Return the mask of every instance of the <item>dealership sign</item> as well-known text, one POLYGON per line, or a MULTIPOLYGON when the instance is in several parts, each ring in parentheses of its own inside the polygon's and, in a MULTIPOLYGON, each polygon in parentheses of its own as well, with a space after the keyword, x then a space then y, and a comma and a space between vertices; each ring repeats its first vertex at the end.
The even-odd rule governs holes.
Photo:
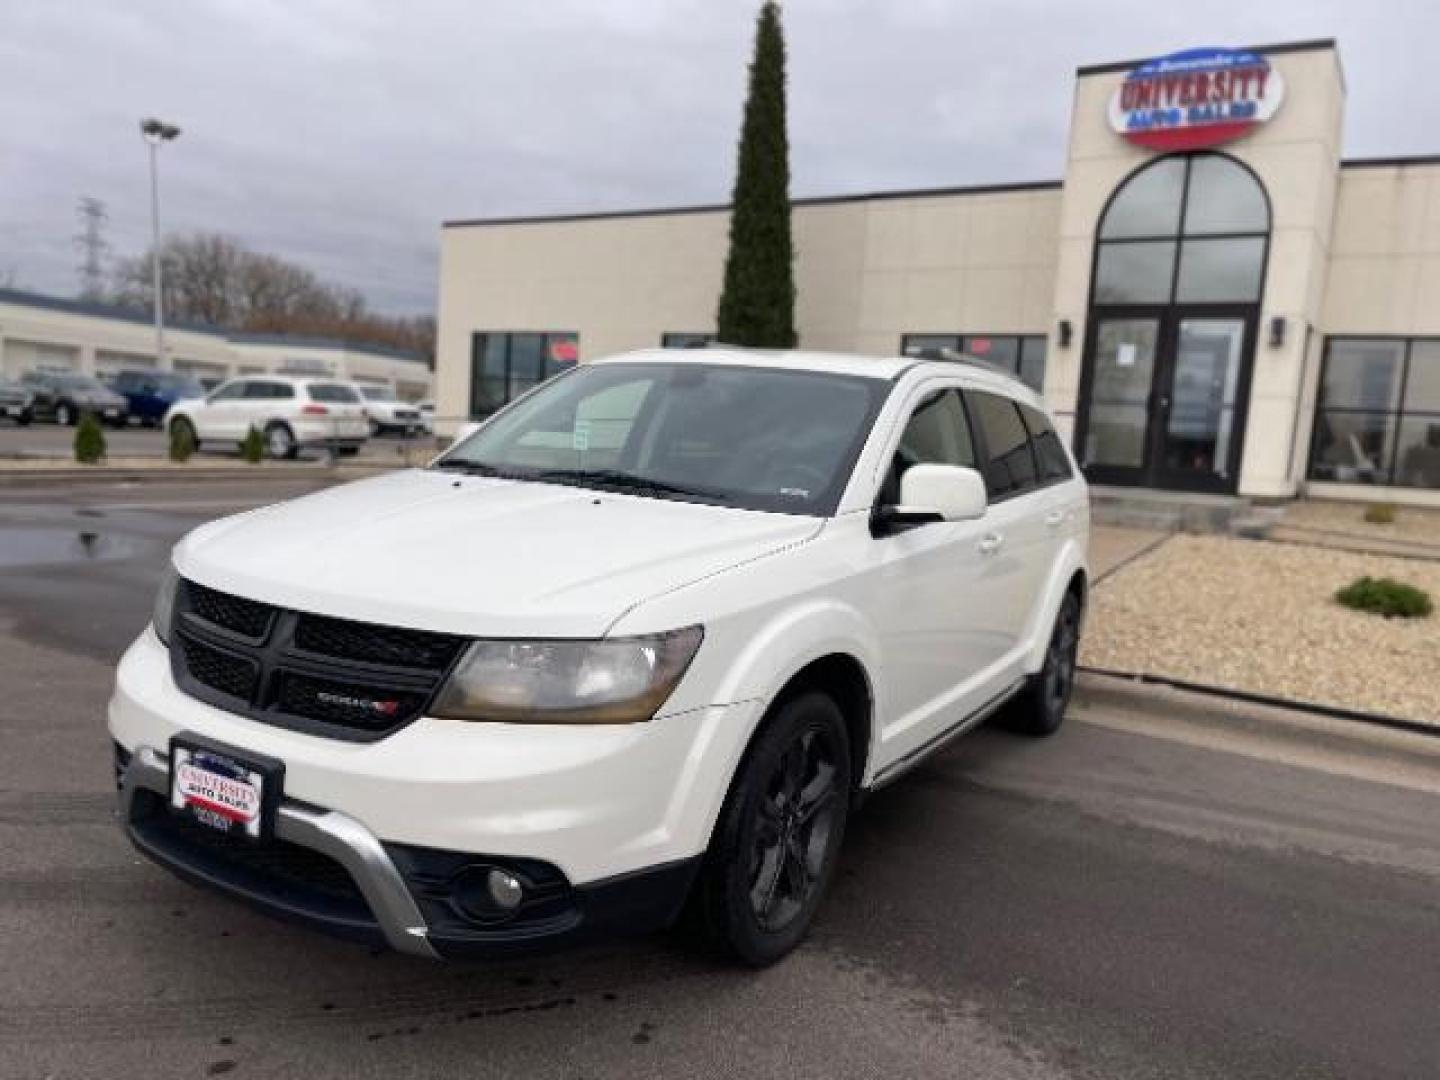
POLYGON ((1190 150, 1216 145, 1242 136, 1275 115, 1284 97, 1284 80, 1266 58, 1254 52, 1207 48, 1177 52, 1141 65, 1129 73, 1111 99, 1108 112, 1111 127, 1133 143, 1151 149, 1171 151, 1190 150))

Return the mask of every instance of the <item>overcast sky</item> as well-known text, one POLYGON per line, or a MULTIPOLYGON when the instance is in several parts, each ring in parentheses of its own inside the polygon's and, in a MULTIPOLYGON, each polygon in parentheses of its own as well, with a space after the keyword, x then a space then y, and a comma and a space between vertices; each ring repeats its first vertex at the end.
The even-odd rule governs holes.
MULTIPOLYGON (((68 295, 76 291, 75 202, 86 194, 105 200, 116 254, 136 253, 149 239, 147 171, 137 120, 153 113, 184 128, 180 141, 161 150, 164 227, 219 230, 363 291, 376 307, 393 312, 433 311, 440 221, 447 219, 726 201, 757 2, 747 0, 7 0, 0 40, 0 271, 20 287, 68 295)), ((1151 0, 788 0, 793 195, 1060 178, 1075 66, 1205 45, 1242 45, 1321 37, 1337 37, 1349 87, 1345 153, 1366 156, 1440 152, 1440 97, 1431 78, 1440 7, 1434 0, 1209 0, 1201 5, 1151 0)))

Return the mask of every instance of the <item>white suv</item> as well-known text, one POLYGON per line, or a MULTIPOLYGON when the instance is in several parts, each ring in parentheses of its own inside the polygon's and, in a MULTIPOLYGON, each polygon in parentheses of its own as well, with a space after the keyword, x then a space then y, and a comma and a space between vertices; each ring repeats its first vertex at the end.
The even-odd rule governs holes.
POLYGON ((372 436, 391 431, 398 431, 408 435, 414 435, 422 429, 422 415, 416 404, 400 400, 394 390, 389 386, 364 384, 356 386, 364 400, 372 436))
POLYGON ((168 432, 187 428, 197 446, 207 442, 242 443, 252 426, 262 434, 268 454, 275 458, 293 458, 304 447, 327 446, 346 456, 359 452, 371 431, 360 392, 351 384, 323 378, 306 378, 277 375, 255 375, 227 380, 205 397, 179 400, 166 411, 163 423, 168 432))
POLYGON ((1086 589, 1087 488, 1032 391, 985 365, 715 349, 646 351, 579 366, 511 404, 427 468, 395 472, 198 527, 177 546, 150 625, 122 658, 109 711, 124 826, 141 851, 180 874, 311 925, 425 956, 489 955, 670 924, 688 901, 711 934, 748 963, 773 962, 801 940, 831 876, 849 814, 861 798, 996 711, 1027 733, 1053 733, 1068 703, 1086 589))

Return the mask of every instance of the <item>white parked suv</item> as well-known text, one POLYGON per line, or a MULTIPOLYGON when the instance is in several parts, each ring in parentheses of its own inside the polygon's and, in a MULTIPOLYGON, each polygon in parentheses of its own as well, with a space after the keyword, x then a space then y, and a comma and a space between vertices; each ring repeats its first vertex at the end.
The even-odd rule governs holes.
POLYGON ((331 379, 258 374, 227 380, 203 398, 183 399, 168 408, 163 423, 168 432, 187 427, 197 446, 207 442, 242 443, 252 426, 262 433, 268 455, 275 458, 293 458, 304 447, 327 446, 347 455, 357 453, 369 436, 370 428, 361 395, 353 385, 331 379))
POLYGON ((395 472, 200 526, 177 545, 150 624, 122 658, 109 711, 124 827, 141 851, 179 874, 313 926, 428 957, 490 955, 669 925, 687 904, 712 936, 749 964, 773 962, 800 941, 832 876, 848 817, 861 798, 994 713, 1022 731, 1046 735, 1059 727, 1071 690, 1086 589, 1087 487, 1034 392, 998 370, 977 364, 716 349, 647 351, 581 365, 512 403, 426 468, 395 472))
POLYGON ((370 424, 370 431, 372 435, 395 431, 411 435, 418 433, 422 428, 422 416, 417 404, 400 400, 394 390, 390 386, 364 384, 356 386, 363 397, 370 424))

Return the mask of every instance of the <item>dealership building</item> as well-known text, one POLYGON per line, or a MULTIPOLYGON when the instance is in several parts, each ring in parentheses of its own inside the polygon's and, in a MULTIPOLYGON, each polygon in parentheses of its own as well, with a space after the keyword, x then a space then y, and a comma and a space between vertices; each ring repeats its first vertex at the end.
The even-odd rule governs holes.
POLYGON ((417 400, 430 396, 433 378, 421 355, 373 344, 325 338, 227 331, 212 326, 183 323, 165 326, 163 355, 157 355, 154 326, 150 314, 132 309, 12 289, 0 289, 0 376, 16 378, 30 371, 70 372, 106 376, 123 370, 174 371, 209 379, 264 373, 320 375, 391 387, 404 399, 417 400))
MULTIPOLYGON (((1042 391, 1093 483, 1269 499, 1309 495, 1440 504, 1440 157, 1346 160, 1341 153, 1347 84, 1333 40, 1242 49, 1194 49, 1154 59, 1082 67, 1077 71, 1065 171, 1061 180, 798 199, 792 212, 800 347, 890 356, 928 348, 951 348, 1003 365, 1042 391)), ((448 222, 443 229, 437 376, 438 414, 481 416, 572 362, 642 347, 691 345, 711 339, 727 243, 728 208, 704 207, 448 222)))

